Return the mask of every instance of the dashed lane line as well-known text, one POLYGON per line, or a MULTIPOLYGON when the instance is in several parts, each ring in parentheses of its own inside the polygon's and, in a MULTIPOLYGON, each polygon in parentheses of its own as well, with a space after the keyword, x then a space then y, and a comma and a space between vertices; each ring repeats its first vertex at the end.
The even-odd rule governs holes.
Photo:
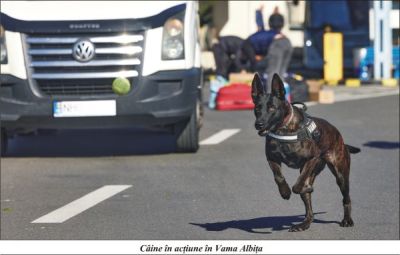
POLYGON ((221 130, 215 134, 200 142, 200 145, 213 145, 221 143, 230 137, 236 134, 242 130, 238 129, 224 129, 222 130, 221 130))
POLYGON ((123 191, 133 186, 131 185, 106 185, 76 200, 37 219, 31 222, 34 223, 62 223, 71 218, 77 215, 101 202, 113 196, 118 193, 123 191))

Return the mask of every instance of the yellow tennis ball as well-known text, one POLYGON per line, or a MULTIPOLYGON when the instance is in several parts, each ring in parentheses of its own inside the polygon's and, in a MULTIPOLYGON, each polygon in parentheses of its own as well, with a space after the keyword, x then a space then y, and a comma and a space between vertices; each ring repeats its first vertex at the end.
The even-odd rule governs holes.
POLYGON ((112 88, 113 92, 119 95, 125 95, 129 93, 131 89, 131 85, 129 80, 127 78, 121 77, 119 77, 115 79, 112 84, 112 88))

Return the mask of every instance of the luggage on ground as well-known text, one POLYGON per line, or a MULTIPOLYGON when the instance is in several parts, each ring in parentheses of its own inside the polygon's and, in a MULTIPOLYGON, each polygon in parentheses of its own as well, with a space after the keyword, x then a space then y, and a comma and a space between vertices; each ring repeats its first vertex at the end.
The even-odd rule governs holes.
POLYGON ((290 94, 292 103, 293 102, 305 102, 309 100, 308 89, 308 87, 305 81, 301 76, 293 74, 289 74, 285 79, 285 81, 289 84, 290 88, 290 94))
POLYGON ((251 86, 244 84, 239 83, 235 83, 228 86, 221 88, 218 93, 216 100, 216 110, 235 110, 252 109, 254 108, 254 104, 251 97, 251 86))

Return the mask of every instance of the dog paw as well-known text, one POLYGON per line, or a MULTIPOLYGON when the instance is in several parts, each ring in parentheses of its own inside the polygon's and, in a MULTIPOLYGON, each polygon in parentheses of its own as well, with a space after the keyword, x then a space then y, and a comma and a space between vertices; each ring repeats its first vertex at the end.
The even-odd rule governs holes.
POLYGON ((303 188, 303 187, 296 185, 295 184, 292 188, 293 193, 298 194, 300 194, 303 188))
POLYGON ((300 232, 305 230, 309 228, 310 226, 310 222, 306 221, 304 222, 303 222, 299 224, 292 226, 289 230, 289 232, 300 232))
POLYGON ((286 182, 284 185, 280 185, 279 187, 279 191, 283 199, 288 200, 289 200, 290 196, 291 196, 291 192, 289 187, 286 182))
POLYGON ((351 218, 346 218, 342 220, 340 224, 341 227, 352 227, 354 226, 354 222, 353 221, 351 218))

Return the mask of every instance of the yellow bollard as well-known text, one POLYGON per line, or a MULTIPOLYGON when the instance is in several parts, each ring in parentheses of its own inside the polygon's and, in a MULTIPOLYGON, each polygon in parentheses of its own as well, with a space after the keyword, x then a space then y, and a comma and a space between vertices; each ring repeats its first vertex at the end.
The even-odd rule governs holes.
POLYGON ((398 82, 398 80, 393 78, 388 78, 390 79, 382 79, 382 81, 381 81, 383 86, 390 87, 395 87, 399 85, 398 82))
POLYGON ((346 79, 345 83, 346 87, 360 87, 361 85, 361 81, 358 79, 346 79))
POLYGON ((335 32, 326 32, 323 36, 323 45, 324 67, 324 79, 328 85, 337 85, 339 81, 343 79, 343 34, 335 32))

